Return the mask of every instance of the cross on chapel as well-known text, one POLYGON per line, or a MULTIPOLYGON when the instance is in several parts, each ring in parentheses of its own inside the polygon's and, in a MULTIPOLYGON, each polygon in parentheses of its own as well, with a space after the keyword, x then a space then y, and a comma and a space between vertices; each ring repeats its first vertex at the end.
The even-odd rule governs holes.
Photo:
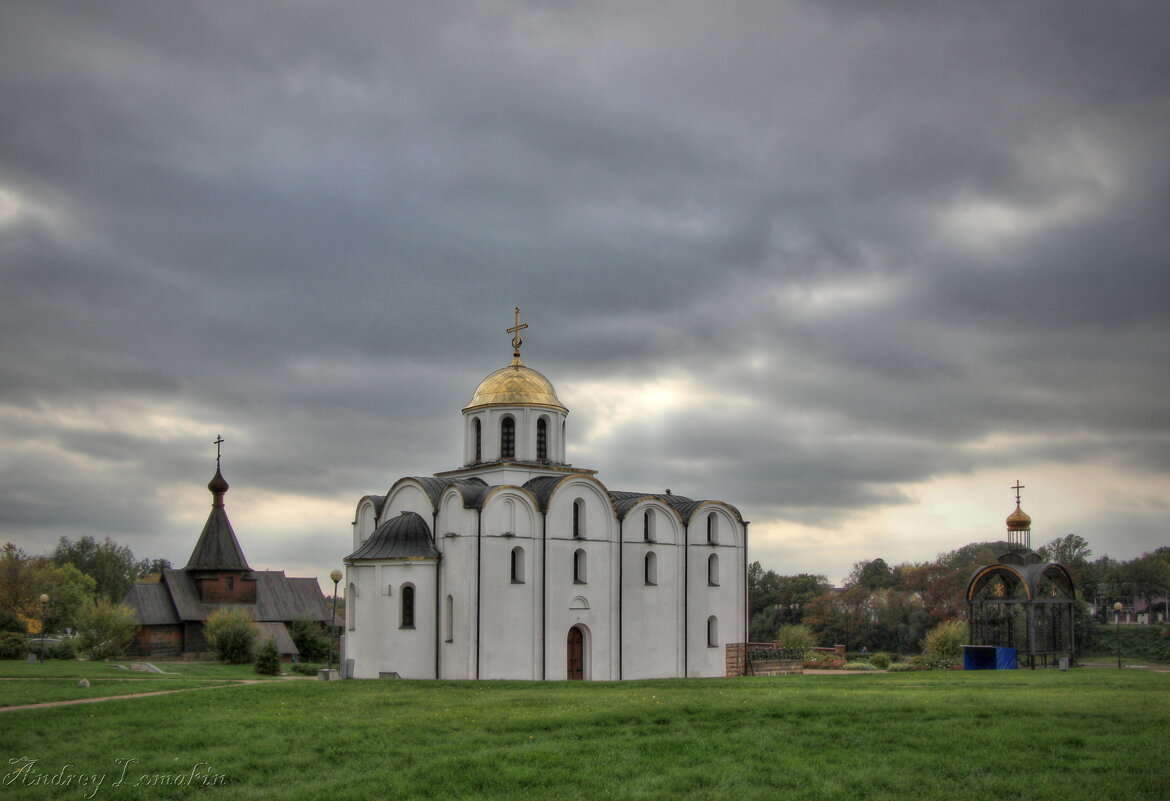
POLYGON ((222 436, 217 434, 217 439, 212 443, 216 445, 217 451, 217 472, 220 468, 221 452, 221 444, 225 441, 222 436))
POLYGON ((1017 483, 1012 487, 1010 487, 1016 491, 1016 497, 1017 505, 1021 504, 1020 503, 1020 490, 1026 487, 1020 483, 1017 478, 1017 483))

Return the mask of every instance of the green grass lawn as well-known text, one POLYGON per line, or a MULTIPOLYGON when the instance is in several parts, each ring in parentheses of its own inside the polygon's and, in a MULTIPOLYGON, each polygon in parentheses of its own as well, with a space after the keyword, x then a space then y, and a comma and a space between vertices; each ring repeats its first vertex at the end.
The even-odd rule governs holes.
POLYGON ((186 798, 198 793, 222 799, 347 798, 414 799, 810 799, 962 799, 966 801, 1016 799, 1170 799, 1170 771, 1161 755, 1170 732, 1170 674, 1082 669, 1071 671, 937 672, 875 675, 593 683, 351 681, 347 682, 283 681, 96 704, 0 713, 3 795, 12 798, 186 798), (45 787, 30 782, 65 774, 104 776, 102 786, 45 787), (173 782, 195 773, 194 786, 173 782))

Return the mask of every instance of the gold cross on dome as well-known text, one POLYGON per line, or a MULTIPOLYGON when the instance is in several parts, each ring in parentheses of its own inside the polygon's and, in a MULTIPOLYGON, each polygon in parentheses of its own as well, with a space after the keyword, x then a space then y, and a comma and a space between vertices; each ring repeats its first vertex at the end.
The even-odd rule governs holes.
POLYGON ((1016 491, 1016 495, 1017 505, 1021 504, 1020 503, 1020 490, 1026 487, 1020 483, 1018 479, 1015 486, 1010 487, 1016 491))
POLYGON ((520 331, 527 328, 529 325, 520 322, 520 308, 515 306, 515 325, 505 331, 513 334, 512 345, 514 349, 514 357, 520 357, 520 350, 523 340, 520 335, 520 331))

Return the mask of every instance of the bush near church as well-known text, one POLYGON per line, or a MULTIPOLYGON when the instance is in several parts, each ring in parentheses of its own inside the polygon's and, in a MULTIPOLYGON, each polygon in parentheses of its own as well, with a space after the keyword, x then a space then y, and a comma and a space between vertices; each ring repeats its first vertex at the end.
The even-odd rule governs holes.
POLYGON ((255 663, 255 668, 256 672, 262 675, 266 675, 275 676, 280 674, 280 659, 275 642, 272 638, 268 638, 260 648, 255 663))
POLYGON ((123 655, 132 641, 138 629, 135 613, 130 607, 101 599, 79 614, 77 645, 83 655, 90 659, 99 660, 113 659, 123 655))
POLYGON ((780 626, 777 636, 777 644, 779 648, 787 650, 799 650, 806 656, 816 644, 816 640, 810 628, 800 624, 780 626))
POLYGON ((259 628, 244 609, 221 609, 212 613, 204 623, 204 634, 211 649, 219 660, 232 664, 245 664, 252 661, 256 641, 259 635, 259 628))
POLYGON ((23 659, 27 653, 27 646, 25 636, 20 633, 9 631, 0 631, 0 659, 23 659))
POLYGON ((922 643, 924 657, 932 667, 947 668, 962 664, 962 644, 969 642, 968 624, 962 621, 950 620, 940 624, 928 632, 922 643))
POLYGON ((302 616, 294 620, 289 627, 290 635, 298 650, 300 660, 308 662, 325 662, 328 658, 331 645, 323 627, 318 621, 302 616))

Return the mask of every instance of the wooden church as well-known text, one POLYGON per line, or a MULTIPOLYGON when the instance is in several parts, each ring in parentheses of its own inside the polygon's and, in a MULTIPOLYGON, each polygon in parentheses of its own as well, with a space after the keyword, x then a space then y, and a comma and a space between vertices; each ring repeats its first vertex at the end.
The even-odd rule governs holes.
POLYGON ((134 609, 140 626, 136 641, 137 655, 159 659, 209 659, 209 648, 203 632, 203 622, 218 609, 237 607, 247 610, 260 627, 259 642, 272 638, 284 660, 289 660, 299 655, 288 628, 291 622, 302 617, 327 624, 330 613, 316 579, 288 577, 281 571, 254 570, 248 565, 226 512, 224 497, 230 486, 221 474, 218 457, 216 472, 208 487, 213 496, 211 512, 185 568, 164 570, 159 582, 136 582, 122 602, 134 609))

